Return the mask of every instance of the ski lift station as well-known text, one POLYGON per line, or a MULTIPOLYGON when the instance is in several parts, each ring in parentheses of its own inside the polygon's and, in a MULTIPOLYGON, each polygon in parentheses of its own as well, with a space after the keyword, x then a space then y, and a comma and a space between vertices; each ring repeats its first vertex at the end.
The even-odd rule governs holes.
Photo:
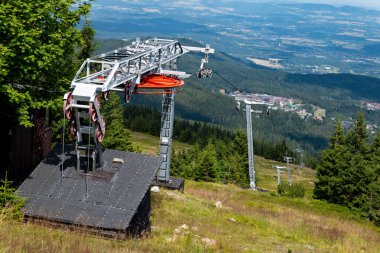
POLYGON ((138 39, 127 46, 87 59, 82 65, 71 83, 71 91, 65 94, 63 101, 63 117, 68 129, 63 129, 62 144, 58 145, 36 168, 19 188, 20 195, 26 198, 25 215, 26 219, 35 222, 51 223, 55 225, 80 229, 111 237, 123 238, 131 236, 137 236, 150 231, 150 185, 155 184, 176 188, 183 188, 183 180, 170 178, 170 167, 174 116, 175 94, 179 93, 184 85, 183 79, 191 75, 177 70, 177 59, 190 51, 204 54, 196 77, 203 78, 212 76, 212 71, 206 68, 208 56, 215 51, 208 46, 203 48, 183 46, 177 40, 158 39, 154 38, 143 41, 138 39), (156 94, 162 96, 162 114, 160 138, 160 155, 156 157, 115 150, 103 150, 101 144, 106 133, 107 125, 102 115, 101 96, 106 102, 110 92, 122 93, 127 104, 135 94, 156 94), (64 142, 66 132, 71 134, 76 143, 68 145, 64 142))

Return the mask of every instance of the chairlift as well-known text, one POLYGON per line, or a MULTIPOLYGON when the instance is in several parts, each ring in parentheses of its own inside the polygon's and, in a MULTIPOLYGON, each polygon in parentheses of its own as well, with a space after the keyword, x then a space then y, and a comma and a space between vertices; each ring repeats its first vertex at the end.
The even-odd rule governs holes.
POLYGON ((197 77, 200 78, 207 78, 212 76, 213 72, 211 69, 207 68, 203 68, 203 69, 198 70, 197 77))
POLYGON ((208 63, 208 54, 206 53, 204 57, 201 61, 201 64, 197 73, 197 77, 202 79, 204 78, 211 77, 213 73, 212 69, 206 68, 206 63, 208 63))
POLYGON ((240 110, 240 101, 237 101, 236 108, 236 110, 240 110))

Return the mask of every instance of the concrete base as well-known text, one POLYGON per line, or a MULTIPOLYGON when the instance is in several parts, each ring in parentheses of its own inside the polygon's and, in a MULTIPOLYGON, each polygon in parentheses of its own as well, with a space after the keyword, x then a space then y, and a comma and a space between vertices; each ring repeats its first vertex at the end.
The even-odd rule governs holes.
POLYGON ((184 191, 184 188, 185 184, 184 179, 183 179, 172 177, 171 176, 168 182, 163 181, 159 181, 155 179, 153 180, 151 185, 153 186, 157 186, 166 188, 172 190, 178 190, 182 192, 184 191))

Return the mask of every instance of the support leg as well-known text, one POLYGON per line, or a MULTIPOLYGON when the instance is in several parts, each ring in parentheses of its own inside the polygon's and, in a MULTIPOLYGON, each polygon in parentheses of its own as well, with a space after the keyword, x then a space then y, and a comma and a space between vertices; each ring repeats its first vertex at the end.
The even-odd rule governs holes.
POLYGON ((250 188, 253 190, 257 189, 256 188, 255 179, 254 158, 253 140, 252 125, 251 106, 250 104, 246 104, 246 110, 247 130, 247 135, 248 149, 249 169, 250 188))
POLYGON ((172 141, 173 130, 174 118, 174 94, 163 94, 162 109, 161 129, 160 136, 160 154, 162 161, 159 169, 155 178, 159 181, 163 181, 168 182, 170 177, 170 165, 171 161, 172 141))

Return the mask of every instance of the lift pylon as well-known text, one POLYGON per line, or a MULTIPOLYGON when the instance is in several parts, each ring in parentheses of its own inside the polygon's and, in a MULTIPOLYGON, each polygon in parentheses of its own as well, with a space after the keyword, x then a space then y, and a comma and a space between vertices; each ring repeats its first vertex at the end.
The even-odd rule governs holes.
POLYGON ((265 104, 265 103, 253 101, 252 100, 244 99, 237 97, 235 99, 237 103, 236 109, 240 111, 240 102, 244 102, 246 106, 245 110, 246 112, 246 125, 247 135, 248 155, 248 159, 249 165, 248 169, 249 171, 250 189, 252 190, 256 190, 256 186, 254 156, 253 136, 252 123, 252 113, 255 113, 257 115, 262 114, 262 110, 254 110, 252 109, 252 105, 261 105, 265 104))

